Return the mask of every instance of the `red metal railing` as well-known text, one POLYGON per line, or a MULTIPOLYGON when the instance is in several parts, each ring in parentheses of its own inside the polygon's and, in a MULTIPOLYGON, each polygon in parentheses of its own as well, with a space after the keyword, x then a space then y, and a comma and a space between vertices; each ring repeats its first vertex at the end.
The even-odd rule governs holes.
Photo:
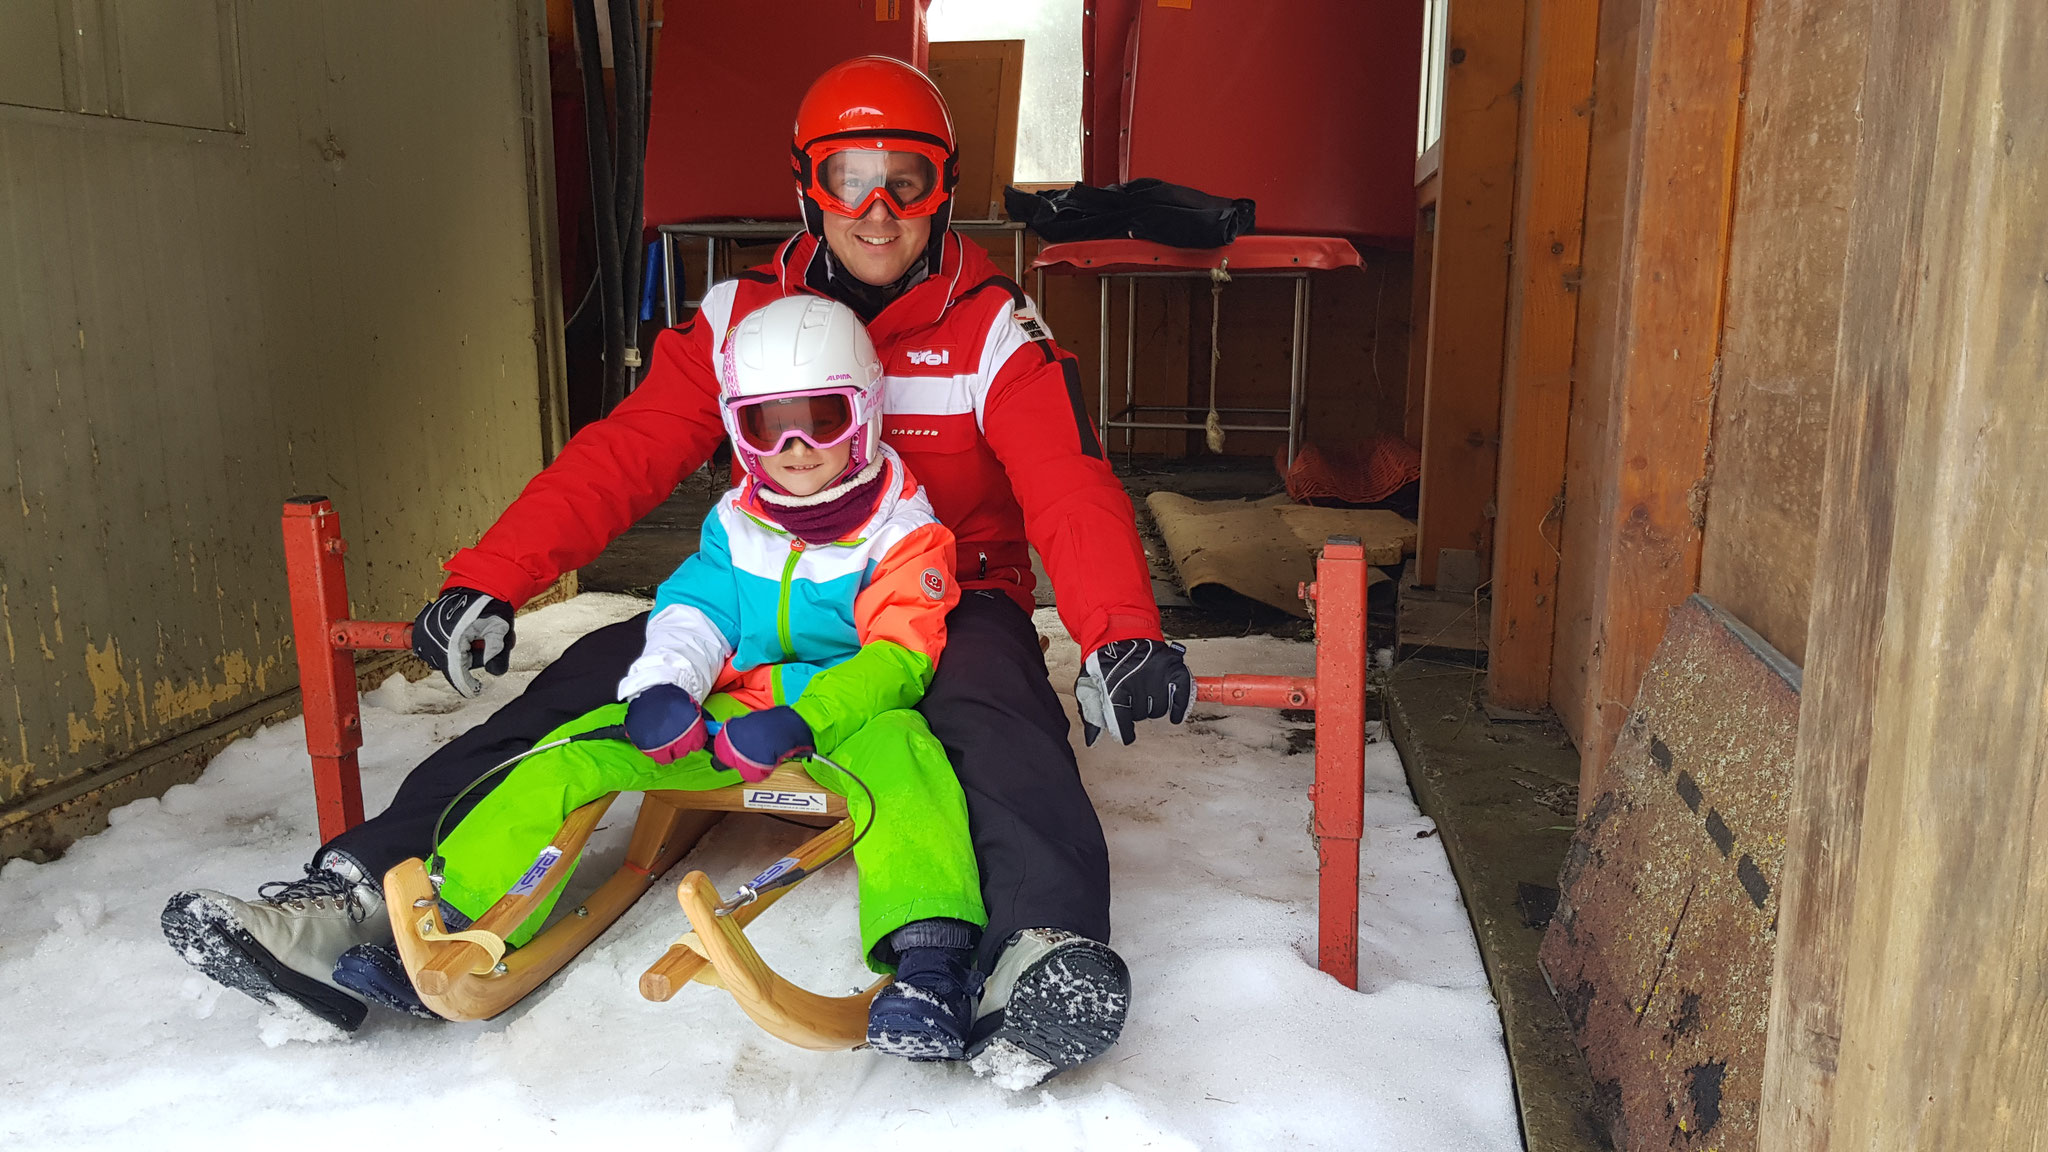
MULTIPOLYGON (((1316 607, 1316 674, 1312 678, 1233 674, 1195 677, 1196 700, 1220 705, 1316 710, 1315 771, 1310 793, 1318 855, 1318 967, 1352 989, 1357 987, 1359 843, 1361 837, 1367 660, 1365 628, 1367 569, 1363 548, 1355 538, 1332 537, 1318 558, 1316 581, 1300 590, 1316 607)), ((410 649, 412 624, 349 619, 339 518, 326 496, 302 496, 285 502, 283 517, 285 556, 321 839, 329 840, 363 820, 357 751, 363 745, 353 651, 410 649)))

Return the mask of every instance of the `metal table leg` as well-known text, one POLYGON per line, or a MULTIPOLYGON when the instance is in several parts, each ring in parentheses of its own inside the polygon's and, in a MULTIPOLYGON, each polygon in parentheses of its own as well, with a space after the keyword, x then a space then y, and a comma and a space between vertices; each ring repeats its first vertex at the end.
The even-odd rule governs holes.
POLYGON ((1288 411, 1287 465, 1290 470, 1297 454, 1300 428, 1300 408, 1307 378, 1308 332, 1308 315, 1310 295, 1309 277, 1304 274, 1295 280, 1294 307, 1288 411))
POLYGON ((676 323, 676 279, 674 265, 675 248, 673 234, 663 231, 658 234, 663 266, 663 307, 666 326, 673 328, 676 323))
MULTIPOLYGON (((1136 306, 1136 278, 1126 276, 1126 340, 1125 409, 1122 415, 1126 420, 1135 418, 1137 409, 1135 403, 1135 351, 1137 327, 1136 306)), ((1125 433, 1126 463, 1130 464, 1134 448, 1135 431, 1127 426, 1125 433)))
POLYGON ((1099 331, 1098 354, 1099 379, 1098 400, 1098 430, 1106 431, 1109 424, 1108 382, 1109 378, 1109 347, 1111 335, 1110 314, 1110 277, 1106 274, 1099 274, 1099 331))

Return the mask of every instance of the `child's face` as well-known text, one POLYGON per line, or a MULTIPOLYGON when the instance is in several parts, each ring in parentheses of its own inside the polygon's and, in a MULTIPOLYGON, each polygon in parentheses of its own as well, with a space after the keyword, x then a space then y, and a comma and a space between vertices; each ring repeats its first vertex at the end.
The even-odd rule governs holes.
POLYGON ((850 460, 851 439, 829 448, 819 450, 800 437, 791 437, 783 451, 759 458, 767 477, 784 490, 794 496, 808 496, 820 491, 843 473, 850 460))

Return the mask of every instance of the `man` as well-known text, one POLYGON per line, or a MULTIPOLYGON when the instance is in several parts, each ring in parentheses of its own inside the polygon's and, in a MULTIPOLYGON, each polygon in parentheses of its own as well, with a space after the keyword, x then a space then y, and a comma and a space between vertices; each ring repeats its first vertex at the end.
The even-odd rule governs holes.
MULTIPOLYGON (((976 959, 987 978, 967 1053, 980 1071, 1002 1070, 1008 1083, 1040 1079, 1100 1054, 1118 1039, 1128 1008, 1129 972, 1109 946, 1107 847, 1074 761, 1064 712, 1049 683, 1032 620, 1030 543, 1045 560, 1065 626, 1087 655, 1076 690, 1090 744, 1103 729, 1129 744, 1138 719, 1184 719, 1192 683, 1177 646, 1165 644, 1130 506, 1083 411, 1076 363, 1052 341, 1024 295, 974 246, 947 228, 958 164, 949 116, 935 85, 902 61, 867 56, 832 68, 806 93, 795 124, 794 167, 806 228, 768 263, 712 288, 695 318, 657 338, 647 380, 609 416, 580 432, 477 542, 448 561, 449 581, 416 621, 415 649, 467 697, 482 689, 469 670, 505 671, 515 608, 599 552, 661 501, 712 453, 723 432, 715 367, 732 325, 771 299, 803 292, 838 299, 861 314, 884 365, 884 435, 923 483, 938 516, 955 534, 962 601, 947 617, 948 643, 921 707, 965 790, 989 923, 976 959)), ((509 705, 428 758, 407 778, 387 810, 322 847, 305 879, 271 886, 254 902, 206 891, 178 894, 164 910, 165 934, 202 973, 260 998, 292 1000, 348 1029, 361 1022, 366 1006, 334 980, 333 965, 347 948, 390 939, 376 884, 390 865, 425 852, 436 820, 480 776, 557 725, 613 698, 621 675, 643 644, 644 616, 581 638, 509 705)), ((493 781, 484 781, 446 813, 457 822, 493 781)))

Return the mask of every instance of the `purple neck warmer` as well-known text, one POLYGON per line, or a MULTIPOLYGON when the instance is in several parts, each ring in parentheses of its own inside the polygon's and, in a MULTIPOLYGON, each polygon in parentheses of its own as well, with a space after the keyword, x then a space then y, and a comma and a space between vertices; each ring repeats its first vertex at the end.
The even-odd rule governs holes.
POLYGON ((881 467, 867 480, 850 485, 843 492, 822 503, 793 505, 779 502, 766 489, 757 489, 763 509, 771 519, 809 545, 821 545, 838 541, 861 525, 875 510, 890 470, 881 467))

